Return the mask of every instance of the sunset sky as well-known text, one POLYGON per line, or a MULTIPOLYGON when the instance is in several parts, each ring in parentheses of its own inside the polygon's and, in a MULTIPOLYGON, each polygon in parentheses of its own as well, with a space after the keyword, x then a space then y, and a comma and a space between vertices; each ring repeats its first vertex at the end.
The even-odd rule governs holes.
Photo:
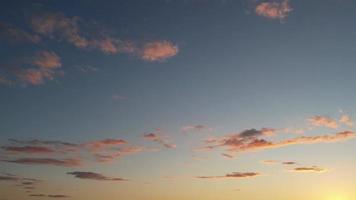
POLYGON ((80 200, 332 200, 356 200, 356 41, 356 1, 352 0, 118 0, 107 1, 87 0, 68 1, 51 0, 3 0, 0 10, 0 200, 48 200, 57 199, 80 200))

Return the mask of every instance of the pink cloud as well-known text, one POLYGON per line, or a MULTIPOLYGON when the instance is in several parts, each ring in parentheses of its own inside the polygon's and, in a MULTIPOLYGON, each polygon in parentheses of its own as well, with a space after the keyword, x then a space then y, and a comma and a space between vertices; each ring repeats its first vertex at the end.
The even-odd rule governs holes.
POLYGON ((37 35, 36 34, 32 34, 23 30, 13 26, 9 24, 3 23, 0 22, 0 37, 7 39, 10 41, 19 42, 36 43, 40 42, 41 38, 37 35))
POLYGON ((263 2, 257 5, 255 9, 255 13, 258 15, 268 18, 273 19, 283 19, 287 17, 290 11, 291 13, 292 9, 289 4, 289 2, 288 0, 284 0, 280 2, 263 2))
POLYGON ((36 33, 51 37, 56 36, 65 39, 76 47, 83 48, 87 47, 89 45, 89 41, 85 37, 81 35, 80 30, 79 24, 80 18, 76 17, 68 17, 61 13, 47 13, 45 14, 32 16, 31 23, 32 28, 36 33))
POLYGON ((308 119, 308 120, 313 126, 317 126, 318 127, 323 126, 329 128, 335 129, 338 128, 338 124, 336 120, 330 118, 325 116, 315 116, 308 119))
POLYGON ((178 53, 179 49, 178 46, 177 46, 172 43, 168 41, 162 40, 164 41, 158 41, 150 42, 144 45, 141 52, 141 58, 148 61, 162 61, 166 59, 174 56, 178 53))
POLYGON ((302 136, 275 142, 271 141, 261 138, 259 138, 263 136, 259 133, 254 131, 245 132, 245 131, 240 133, 223 137, 219 139, 214 139, 216 140, 208 142, 206 148, 213 149, 221 147, 225 147, 228 152, 233 152, 233 153, 249 151, 254 151, 275 148, 279 148, 292 145, 305 144, 330 143, 337 142, 341 141, 355 138, 356 136, 355 132, 349 131, 340 132, 330 135, 308 136, 302 136))

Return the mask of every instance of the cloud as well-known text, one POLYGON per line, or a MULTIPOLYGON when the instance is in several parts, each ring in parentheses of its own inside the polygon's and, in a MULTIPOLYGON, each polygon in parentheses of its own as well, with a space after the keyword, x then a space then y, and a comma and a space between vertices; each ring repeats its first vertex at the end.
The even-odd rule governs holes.
POLYGON ((206 141, 206 146, 203 148, 215 149, 213 148, 225 147, 227 152, 233 153, 249 151, 254 151, 275 148, 279 148, 292 145, 305 144, 328 143, 337 142, 341 141, 355 138, 356 134, 351 131, 344 131, 329 135, 307 136, 302 136, 284 140, 278 141, 277 142, 268 140, 261 138, 264 135, 256 131, 251 131, 252 129, 248 132, 244 131, 236 134, 226 136, 221 138, 217 138, 211 141, 206 141))
POLYGON ((273 160, 264 160, 260 162, 263 164, 275 164, 279 163, 279 161, 273 160))
POLYGON ((260 175, 260 173, 254 172, 233 172, 228 174, 227 174, 223 176, 198 176, 195 178, 204 179, 211 179, 228 178, 237 179, 246 178, 250 178, 255 177, 260 175))
POLYGON ((308 121, 314 126, 321 127, 325 127, 334 129, 338 128, 338 126, 337 121, 328 117, 324 116, 314 116, 308 119, 308 121))
POLYGON ((160 137, 161 131, 160 129, 156 129, 156 132, 146 133, 145 133, 143 137, 147 140, 156 142, 162 145, 167 148, 174 148, 177 146, 174 144, 170 143, 165 139, 161 136, 160 137))
POLYGON ((344 114, 340 117, 339 121, 340 123, 348 126, 351 127, 353 126, 353 122, 350 116, 344 114))
POLYGON ((81 160, 75 159, 62 159, 44 158, 18 158, 20 159, 8 160, 2 160, 3 162, 7 162, 20 164, 35 165, 50 165, 66 167, 77 167, 82 166, 82 164, 81 160))
POLYGON ((89 45, 89 41, 85 37, 80 34, 80 29, 79 25, 80 17, 68 17, 61 13, 44 13, 44 14, 32 16, 30 23, 33 30, 37 33, 45 36, 52 37, 56 36, 62 38, 66 40, 75 46, 79 48, 84 48, 89 45))
POLYGON ((273 1, 275 2, 263 2, 257 5, 255 9, 255 12, 257 15, 272 19, 281 19, 279 20, 285 19, 292 10, 292 9, 289 4, 289 1, 287 0, 283 0, 279 2, 273 1))
POLYGON ((103 139, 105 140, 100 140, 87 143, 83 144, 83 145, 91 151, 95 151, 104 149, 105 148, 120 145, 128 143, 124 140, 120 139, 103 139))
POLYGON ((33 43, 37 43, 41 41, 41 39, 38 35, 27 32, 9 24, 0 22, 0 37, 6 39, 7 41, 18 42, 33 43))
POLYGON ((58 55, 53 52, 45 51, 41 51, 37 53, 32 62, 34 66, 36 66, 41 69, 45 70, 46 69, 55 69, 61 67, 61 60, 58 55))
POLYGON ((196 124, 194 125, 190 125, 184 126, 181 128, 181 132, 185 133, 192 132, 210 131, 214 130, 213 129, 205 125, 200 124, 196 124))
POLYGON ((72 175, 77 178, 82 179, 87 179, 103 181, 129 181, 126 179, 115 177, 108 177, 101 174, 92 172, 87 172, 75 171, 73 172, 69 172, 66 174, 72 175))
POLYGON ((47 194, 49 195, 43 194, 29 194, 30 197, 42 197, 57 198, 68 198, 71 196, 59 194, 47 194))
POLYGON ((294 172, 302 172, 306 173, 307 172, 322 173, 328 171, 325 169, 320 167, 314 166, 310 167, 298 167, 293 169, 294 172))
POLYGON ((21 147, 15 146, 2 146, 1 148, 6 151, 9 152, 29 153, 53 153, 54 151, 54 150, 47 147, 35 146, 25 146, 21 147))
POLYGON ((166 59, 174 56, 178 53, 179 49, 178 46, 177 46, 170 42, 165 40, 161 41, 157 41, 146 43, 143 47, 141 51, 141 58, 147 61, 162 61, 166 59))
POLYGON ((281 163, 284 165, 293 165, 298 164, 296 162, 292 161, 285 161, 281 163))

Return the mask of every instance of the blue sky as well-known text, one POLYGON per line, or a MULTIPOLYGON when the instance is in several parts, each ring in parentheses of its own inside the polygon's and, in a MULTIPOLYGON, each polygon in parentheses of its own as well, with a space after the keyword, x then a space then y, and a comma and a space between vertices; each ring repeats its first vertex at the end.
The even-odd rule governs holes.
MULTIPOLYGON (((278 199, 297 199, 301 197, 291 191, 277 197, 261 188, 261 195, 251 193, 252 188, 260 187, 269 181, 272 188, 289 181, 298 189, 303 186, 298 178, 291 178, 285 171, 295 171, 302 166, 305 171, 318 172, 318 166, 325 172, 310 178, 310 183, 331 182, 318 190, 329 190, 338 179, 344 180, 344 188, 354 187, 352 168, 356 163, 351 153, 355 151, 352 118, 355 112, 355 53, 354 36, 356 32, 354 25, 356 3, 350 0, 299 1, 293 0, 233 0, 135 1, 79 1, 72 2, 38 1, 5 1, 0 9, 0 143, 1 173, 16 174, 15 182, 30 177, 51 180, 29 191, 31 198, 56 198, 50 195, 57 190, 66 195, 58 198, 91 199, 114 196, 118 198, 137 199, 180 199, 184 196, 164 192, 167 178, 183 188, 177 190, 187 198, 209 198, 209 192, 223 193, 225 199, 242 198, 257 200, 262 196, 278 199), (108 187, 103 195, 88 197, 83 194, 88 188, 74 183, 70 171, 108 174, 106 178, 93 178, 110 181, 110 175, 130 179, 129 183, 119 183, 128 193, 118 194, 108 187), (69 166, 47 164, 16 162, 24 158, 76 159, 86 164, 69 166), (229 193, 234 188, 224 175, 233 172, 252 172, 259 172, 241 185, 239 192, 229 193), (74 143, 75 150, 70 154, 63 144, 49 144, 48 140, 74 143), (110 164, 97 161, 99 153, 111 153, 110 164), (151 192, 133 193, 135 186, 145 190, 151 184, 156 187, 151 192), (295 161, 298 166, 283 168, 283 161, 295 161), (200 180, 196 186, 194 177, 207 176, 214 181, 200 180), (273 167, 264 165, 262 160, 275 160, 273 167), (55 153, 46 154, 41 147, 51 148, 55 153), (245 131, 251 131, 252 136, 244 137, 245 131), (346 170, 350 176, 343 179, 346 170), (249 146, 241 146, 236 140, 249 146), (199 195, 199 190, 208 192, 199 195), (144 169, 151 172, 144 175, 144 169), (148 184, 137 186, 138 182, 148 184)), ((323 200, 354 199, 356 194, 350 190, 341 191, 336 188, 334 194, 313 193, 307 189, 303 197, 323 200)), ((28 194, 4 180, 0 185, 6 200, 27 198, 28 194)), ((92 181, 88 187, 103 187, 92 181)), ((303 174, 301 179, 309 180, 309 174, 303 174)), ((210 193, 211 198, 220 197, 210 193)))

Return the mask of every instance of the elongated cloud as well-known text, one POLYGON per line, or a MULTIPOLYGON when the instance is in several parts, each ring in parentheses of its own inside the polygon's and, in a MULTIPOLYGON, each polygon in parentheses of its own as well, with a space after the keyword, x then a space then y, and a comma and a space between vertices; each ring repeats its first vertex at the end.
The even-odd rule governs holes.
POLYGON ((106 139, 104 140, 95 141, 84 144, 84 146, 88 147, 90 151, 91 150, 94 151, 102 149, 107 147, 119 145, 128 143, 124 140, 120 139, 106 139))
POLYGON ((340 132, 333 134, 329 135, 309 136, 302 136, 275 142, 261 138, 261 134, 254 131, 248 131, 250 132, 243 131, 243 132, 236 134, 214 139, 215 140, 206 141, 206 148, 212 149, 220 147, 225 147, 228 152, 236 153, 239 152, 252 151, 268 149, 275 148, 279 148, 292 145, 305 144, 328 143, 332 143, 355 138, 356 136, 355 132, 349 131, 340 132))
POLYGON ((308 120, 313 126, 322 127, 322 126, 325 127, 335 129, 339 127, 339 126, 336 120, 333 119, 325 116, 315 116, 308 119, 308 120))
POLYGON ((8 160, 2 160, 3 162, 7 162, 20 164, 35 165, 50 165, 66 167, 77 167, 82 166, 82 162, 80 160, 76 159, 62 159, 44 158, 18 158, 20 159, 8 160))
POLYGON ((88 179, 102 181, 127 181, 127 179, 120 178, 116 177, 108 177, 98 173, 90 172, 75 171, 73 172, 69 172, 66 174, 72 175, 77 178, 82 179, 88 179))
POLYGON ((6 151, 9 152, 27 153, 52 153, 55 151, 52 149, 47 147, 35 146, 25 146, 21 147, 15 146, 2 146, 1 148, 6 151))
POLYGON ((316 166, 311 166, 313 167, 298 167, 293 169, 294 172, 312 173, 321 173, 326 172, 326 169, 316 166))
POLYGON ((204 179, 212 179, 227 178, 231 178, 235 179, 234 178, 238 179, 245 178, 250 178, 255 177, 260 175, 260 173, 254 172, 232 172, 234 173, 230 173, 223 176, 198 176, 195 178, 204 179))
POLYGON ((144 45, 141 52, 141 58, 148 61, 162 61, 166 59, 176 55, 177 54, 179 50, 178 46, 177 46, 172 43, 168 41, 162 40, 164 41, 158 41, 150 42, 144 45))
POLYGON ((30 197, 42 197, 57 198, 68 198, 71 196, 59 194, 47 194, 49 195, 43 194, 29 194, 30 197))
POLYGON ((293 165, 298 164, 296 162, 292 161, 285 161, 281 163, 284 165, 293 165))
POLYGON ((289 2, 288 0, 284 0, 280 2, 272 1, 274 2, 263 2, 257 5, 255 9, 255 13, 258 15, 268 18, 273 19, 281 19, 279 20, 286 18, 288 15, 292 10, 292 9, 289 4, 289 2))

